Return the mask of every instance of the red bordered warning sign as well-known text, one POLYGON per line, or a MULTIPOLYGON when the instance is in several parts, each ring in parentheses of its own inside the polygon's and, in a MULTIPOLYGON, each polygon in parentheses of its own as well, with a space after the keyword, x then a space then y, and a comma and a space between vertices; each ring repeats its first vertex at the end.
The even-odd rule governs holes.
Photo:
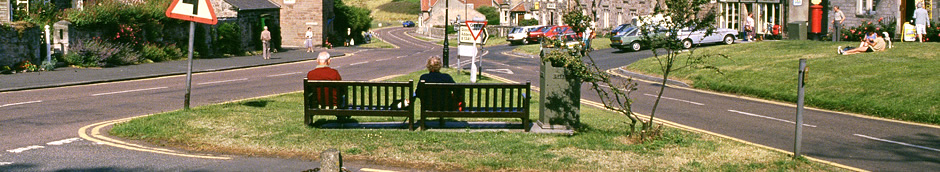
POLYGON ((477 40, 479 36, 483 31, 488 22, 485 21, 467 21, 465 22, 474 40, 477 40))
POLYGON ((214 9, 209 1, 210 0, 174 0, 170 5, 166 12, 166 15, 171 18, 208 24, 215 25, 218 21, 215 14, 214 9))

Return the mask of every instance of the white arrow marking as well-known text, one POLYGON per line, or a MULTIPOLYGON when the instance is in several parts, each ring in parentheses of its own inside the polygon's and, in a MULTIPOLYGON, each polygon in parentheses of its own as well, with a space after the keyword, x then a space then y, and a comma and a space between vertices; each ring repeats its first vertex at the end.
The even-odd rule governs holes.
POLYGON ((496 72, 498 73, 511 74, 515 74, 509 69, 485 69, 484 71, 496 72))

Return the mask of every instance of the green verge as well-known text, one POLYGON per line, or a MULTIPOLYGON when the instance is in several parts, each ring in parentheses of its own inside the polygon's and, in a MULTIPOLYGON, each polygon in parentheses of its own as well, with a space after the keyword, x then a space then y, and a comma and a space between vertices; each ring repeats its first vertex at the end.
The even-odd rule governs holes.
MULTIPOLYGON (((707 63, 716 66, 725 74, 720 74, 710 70, 683 70, 671 74, 676 79, 691 82, 694 87, 699 88, 789 102, 795 102, 797 98, 796 87, 799 58, 806 58, 809 71, 806 77, 806 105, 833 110, 859 113, 878 117, 933 124, 940 124, 940 56, 940 43, 922 43, 894 42, 895 47, 883 52, 867 53, 845 56, 835 53, 838 46, 857 46, 859 43, 847 42, 788 41, 765 41, 753 43, 713 46, 696 49, 694 53, 702 55, 707 54, 726 54, 730 59, 712 59, 707 63)), ((658 62, 653 58, 648 58, 629 65, 628 70, 660 75, 658 62)))
MULTIPOLYGON (((367 160, 388 165, 422 169, 481 171, 718 171, 844 171, 838 168, 804 160, 794 160, 785 154, 713 136, 666 128, 661 139, 644 143, 635 143, 625 130, 627 119, 619 114, 589 106, 581 106, 584 130, 572 136, 515 132, 474 132, 470 129, 458 129, 454 132, 411 131, 396 129, 321 129, 303 125, 302 93, 285 94, 193 108, 191 111, 178 111, 156 114, 115 125, 109 134, 131 139, 144 140, 158 145, 173 146, 188 150, 257 156, 275 156, 315 160, 320 152, 330 148, 341 150, 347 160, 352 159, 367 160)), ((404 121, 404 118, 368 117, 352 117, 360 121, 404 121)), ((444 69, 459 82, 467 82, 469 78, 466 72, 444 69)), ((397 81, 416 80, 425 70, 391 79, 397 81)), ((539 100, 534 97, 531 106, 536 108, 539 100)), ((488 78, 482 78, 482 82, 496 82, 488 78)), ((318 116, 319 119, 331 119, 336 117, 318 116)), ((537 111, 533 111, 533 117, 538 116, 537 111)))
POLYGON ((395 48, 395 46, 391 44, 384 41, 377 37, 373 37, 372 42, 371 42, 367 44, 359 45, 360 47, 371 48, 395 48))
POLYGON ((411 0, 399 1, 401 0, 354 0, 352 1, 344 1, 347 5, 361 7, 372 10, 371 13, 371 17, 376 21, 395 21, 400 27, 402 21, 410 20, 413 21, 417 19, 421 11, 419 1, 411 0))

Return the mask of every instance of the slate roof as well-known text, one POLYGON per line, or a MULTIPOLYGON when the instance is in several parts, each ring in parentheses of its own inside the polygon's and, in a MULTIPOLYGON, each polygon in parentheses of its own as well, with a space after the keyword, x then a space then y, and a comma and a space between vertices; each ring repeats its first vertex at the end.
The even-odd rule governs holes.
POLYGON ((280 9, 280 7, 276 4, 268 0, 224 0, 227 2, 240 10, 249 10, 270 9, 280 9))

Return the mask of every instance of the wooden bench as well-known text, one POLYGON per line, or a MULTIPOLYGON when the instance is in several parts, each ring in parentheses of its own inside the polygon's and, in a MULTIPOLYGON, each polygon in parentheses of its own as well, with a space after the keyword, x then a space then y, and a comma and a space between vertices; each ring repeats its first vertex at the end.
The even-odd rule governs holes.
POLYGON ((409 106, 401 107, 397 106, 399 101, 409 99, 413 91, 413 81, 403 82, 381 82, 308 80, 304 77, 304 123, 308 125, 312 125, 313 116, 318 115, 341 116, 377 116, 404 117, 408 118, 408 130, 414 130, 414 110, 413 106, 409 106))
POLYGON ((525 131, 528 132, 530 128, 530 116, 529 103, 531 98, 530 89, 530 81, 523 84, 489 83, 426 83, 421 80, 418 84, 418 93, 421 100, 420 121, 421 128, 426 129, 426 122, 428 117, 439 117, 441 126, 444 125, 443 117, 484 118, 520 118, 525 131))

